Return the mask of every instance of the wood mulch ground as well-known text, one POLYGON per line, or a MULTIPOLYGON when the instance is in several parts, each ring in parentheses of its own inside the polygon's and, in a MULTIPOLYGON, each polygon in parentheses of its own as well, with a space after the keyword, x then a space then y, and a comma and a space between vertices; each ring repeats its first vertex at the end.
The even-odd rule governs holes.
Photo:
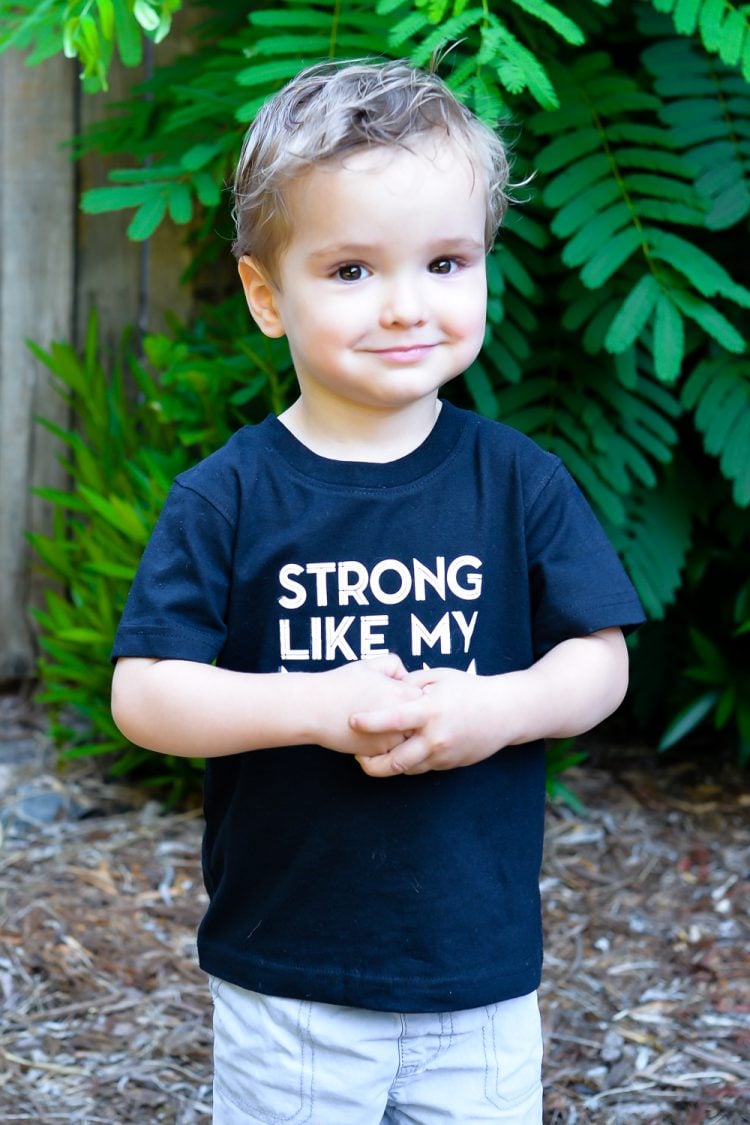
MULTIPOLYGON (((96 1125, 190 1125, 210 1122, 210 1024, 204 980, 195 962, 195 930, 205 902, 198 862, 201 822, 197 812, 166 815, 134 792, 102 783, 94 769, 53 773, 39 712, 10 696, 0 696, 0 990, 0 1121, 96 1125), (23 762, 14 761, 9 747, 23 750, 23 762)), ((748 977, 750 798, 731 768, 706 777, 706 763, 673 765, 619 752, 618 768, 579 768, 567 777, 588 810, 584 817, 561 805, 550 808, 543 886, 546 909, 546 966, 541 998, 546 1038, 546 1123, 729 1125, 750 1121, 750 992, 748 977)))

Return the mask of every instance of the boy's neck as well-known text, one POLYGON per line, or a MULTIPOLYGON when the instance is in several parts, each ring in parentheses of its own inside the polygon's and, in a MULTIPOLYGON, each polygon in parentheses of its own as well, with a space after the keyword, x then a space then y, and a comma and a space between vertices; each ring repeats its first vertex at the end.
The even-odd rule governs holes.
POLYGON ((408 455, 420 446, 432 431, 442 405, 436 394, 395 411, 360 408, 354 410, 338 408, 329 404, 325 410, 317 409, 302 397, 279 416, 279 420, 300 442, 317 455, 333 460, 387 463, 408 455))

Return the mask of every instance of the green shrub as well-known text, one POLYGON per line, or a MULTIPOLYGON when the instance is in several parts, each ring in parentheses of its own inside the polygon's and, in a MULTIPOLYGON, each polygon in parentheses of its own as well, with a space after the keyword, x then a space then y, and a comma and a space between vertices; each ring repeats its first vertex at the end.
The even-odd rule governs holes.
POLYGON ((45 608, 37 613, 43 654, 39 668, 43 688, 40 698, 53 708, 53 729, 64 761, 89 755, 111 755, 114 774, 134 774, 152 785, 167 786, 175 798, 197 783, 196 762, 156 756, 129 744, 115 727, 109 709, 110 653, 114 632, 139 559, 174 476, 220 445, 244 421, 257 421, 280 406, 290 378, 284 359, 270 341, 247 333, 247 321, 236 302, 215 310, 186 330, 175 325, 175 336, 146 336, 141 360, 127 336, 111 371, 99 354, 97 317, 90 317, 84 353, 79 356, 68 344, 54 344, 48 353, 32 344, 35 354, 49 368, 74 420, 72 428, 66 431, 41 420, 64 444, 63 464, 71 480, 70 491, 37 490, 54 508, 53 534, 30 536, 35 551, 50 581, 45 594, 45 608))
MULTIPOLYGON (((750 328, 748 256, 736 252, 746 239, 750 201, 750 16, 742 7, 703 2, 578 0, 566 5, 515 0, 501 6, 462 0, 285 0, 266 8, 225 1, 208 9, 185 57, 155 68, 151 79, 75 144, 78 154, 92 151, 130 162, 83 196, 87 212, 132 208, 131 238, 146 239, 165 218, 184 225, 200 273, 225 249, 230 227, 224 193, 245 126, 264 99, 307 62, 364 55, 406 56, 422 66, 442 51, 441 74, 482 117, 504 120, 514 146, 517 178, 535 172, 489 260, 489 322, 484 355, 448 394, 518 427, 561 456, 589 496, 627 565, 652 620, 634 641, 634 711, 653 741, 668 747, 690 731, 728 738, 744 761, 748 754, 747 510, 750 505, 750 366, 744 346, 750 328)), ((136 417, 117 423, 131 442, 134 457, 101 484, 113 527, 115 495, 130 503, 133 534, 154 512, 135 480, 167 477, 166 467, 212 446, 262 404, 275 410, 284 403, 288 368, 282 350, 266 351, 234 301, 214 320, 205 312, 199 325, 147 342, 147 364, 126 360, 143 396, 136 417)), ((79 585, 108 560, 71 544, 86 534, 86 519, 108 520, 78 484, 70 507, 57 497, 62 559, 70 558, 72 603, 87 601, 79 585)), ((66 0, 53 0, 28 21, 28 6, 0 2, 8 43, 50 51, 56 27, 78 10, 66 0)), ((49 644, 59 644, 51 608, 44 630, 48 692, 57 688, 49 644)), ((115 617, 92 611, 95 620, 67 624, 104 635, 115 617)), ((94 685, 80 689, 76 704, 95 710, 94 685)), ((87 403, 76 401, 80 432, 85 437, 87 403)), ((71 458, 84 457, 72 433, 66 439, 71 458)), ((124 567, 122 545, 109 544, 113 561, 124 567)), ((162 15, 177 5, 150 3, 162 15)))

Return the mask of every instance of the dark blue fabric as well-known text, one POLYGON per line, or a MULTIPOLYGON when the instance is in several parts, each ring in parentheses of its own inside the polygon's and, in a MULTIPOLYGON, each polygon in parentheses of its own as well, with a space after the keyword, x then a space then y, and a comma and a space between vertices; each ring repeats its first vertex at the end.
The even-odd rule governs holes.
MULTIPOLYGON (((217 453, 176 480, 141 564, 115 642, 113 655, 189 659, 250 672, 320 671, 380 649, 398 652, 407 667, 449 666, 489 675, 525 668, 564 639, 613 626, 633 627, 644 617, 637 597, 585 500, 559 461, 513 430, 444 404, 434 430, 415 453, 386 465, 321 459, 297 441, 275 417, 240 431, 217 453)), ((434 1011, 474 1007, 528 993, 539 984, 542 950, 538 883, 544 815, 544 755, 541 743, 505 750, 473 767, 384 780, 368 779, 351 758, 313 746, 256 751, 207 762, 205 793, 204 874, 211 902, 198 934, 201 965, 210 973, 254 991, 385 1010, 434 1011)))

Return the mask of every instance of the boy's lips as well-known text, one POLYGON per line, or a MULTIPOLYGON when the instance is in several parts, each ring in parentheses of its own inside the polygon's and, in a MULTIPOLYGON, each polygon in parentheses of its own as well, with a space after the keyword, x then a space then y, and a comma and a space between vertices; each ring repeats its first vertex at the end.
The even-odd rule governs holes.
POLYGON ((437 345, 429 343, 421 344, 390 345, 382 348, 369 348, 369 352, 381 358, 395 362, 409 363, 418 361, 430 352, 437 345))

